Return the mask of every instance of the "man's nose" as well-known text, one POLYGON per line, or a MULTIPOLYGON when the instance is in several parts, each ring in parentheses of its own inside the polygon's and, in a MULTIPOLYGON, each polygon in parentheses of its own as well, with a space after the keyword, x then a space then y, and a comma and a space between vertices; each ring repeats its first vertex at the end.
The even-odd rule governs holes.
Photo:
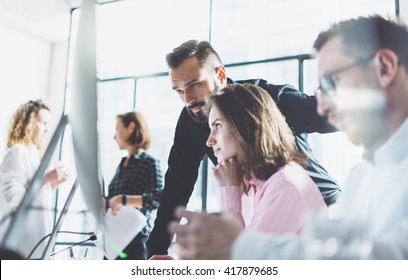
POLYGON ((328 116, 332 108, 333 103, 331 99, 328 97, 324 95, 319 95, 317 98, 317 111, 319 115, 324 116, 328 116))
POLYGON ((196 100, 195 96, 187 91, 184 94, 184 103, 189 106, 190 105, 194 102, 196 101, 196 100))

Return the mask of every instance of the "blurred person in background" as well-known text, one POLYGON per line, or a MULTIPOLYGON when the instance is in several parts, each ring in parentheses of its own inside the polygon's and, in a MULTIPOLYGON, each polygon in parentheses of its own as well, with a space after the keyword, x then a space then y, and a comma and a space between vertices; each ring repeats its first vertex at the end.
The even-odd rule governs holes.
MULTIPOLYGON (((46 137, 49 131, 49 124, 51 117, 49 107, 41 100, 30 101, 20 106, 15 112, 9 126, 7 141, 7 151, 0 166, 0 215, 2 220, 1 229, 1 239, 3 239, 10 223, 10 216, 15 211, 23 199, 26 193, 32 179, 41 162, 41 152, 44 148, 46 137)), ((62 183, 68 179, 68 172, 62 165, 44 174, 43 185, 36 196, 26 219, 23 233, 19 244, 18 253, 27 258, 36 245, 41 239, 52 231, 53 215, 54 190, 62 183)), ((42 242, 39 246, 33 253, 31 257, 33 259, 41 257, 43 249, 45 248, 46 242, 42 242)))
MULTIPOLYGON (((127 246, 123 251, 128 256, 124 259, 131 260, 147 259, 146 242, 152 227, 151 215, 153 210, 157 209, 160 203, 160 194, 162 187, 162 175, 159 161, 146 152, 149 147, 151 142, 151 138, 147 123, 143 115, 139 112, 132 112, 118 115, 116 121, 116 132, 114 137, 120 150, 126 150, 128 155, 123 157, 116 170, 114 177, 109 185, 108 194, 106 198, 106 209, 110 208, 114 216, 124 206, 134 207, 141 211, 147 218, 147 224, 142 230, 127 246)), ((118 255, 117 259, 121 259, 118 255)))

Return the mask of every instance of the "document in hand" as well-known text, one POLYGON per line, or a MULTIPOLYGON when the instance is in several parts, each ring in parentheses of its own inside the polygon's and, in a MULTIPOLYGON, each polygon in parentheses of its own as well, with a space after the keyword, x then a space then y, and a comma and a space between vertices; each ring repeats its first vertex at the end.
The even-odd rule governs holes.
POLYGON ((114 259, 121 254, 123 250, 136 236, 146 225, 148 219, 140 211, 132 207, 126 206, 122 206, 115 216, 113 215, 111 209, 108 210, 105 216, 105 220, 107 243, 107 250, 106 257, 109 259, 114 259))

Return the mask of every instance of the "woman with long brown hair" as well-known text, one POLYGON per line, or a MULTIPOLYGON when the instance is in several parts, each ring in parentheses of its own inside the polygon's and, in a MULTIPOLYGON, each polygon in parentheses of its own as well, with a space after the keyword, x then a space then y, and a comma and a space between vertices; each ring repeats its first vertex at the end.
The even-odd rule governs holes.
POLYGON ((247 229, 278 234, 289 233, 299 233, 302 227, 305 213, 318 212, 327 208, 318 189, 301 165, 306 161, 306 156, 298 153, 292 132, 273 100, 262 88, 249 84, 237 85, 225 87, 220 93, 209 97, 207 110, 211 132, 206 145, 212 147, 219 164, 214 169, 214 175, 219 185, 220 205, 222 211, 236 213, 247 229))

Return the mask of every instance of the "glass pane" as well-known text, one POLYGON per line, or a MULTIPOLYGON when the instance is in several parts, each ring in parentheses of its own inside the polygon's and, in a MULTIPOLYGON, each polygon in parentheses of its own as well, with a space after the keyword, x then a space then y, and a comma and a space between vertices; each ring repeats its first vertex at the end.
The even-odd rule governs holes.
POLYGON ((393 16, 394 12, 394 1, 384 0, 364 0, 360 1, 350 0, 333 0, 329 1, 319 0, 310 0, 300 9, 293 8, 303 3, 298 0, 224 0, 220 1, 213 1, 213 12, 212 43, 219 53, 225 64, 235 62, 254 60, 311 52, 313 43, 318 33, 329 26, 332 22, 356 16, 376 14, 393 16))
POLYGON ((126 156, 126 151, 119 150, 116 142, 113 138, 115 133, 116 117, 119 114, 131 111, 133 110, 134 98, 134 79, 124 79, 126 80, 121 80, 106 82, 102 82, 98 84, 98 122, 99 142, 101 165, 102 173, 104 180, 106 190, 116 170, 116 168, 120 161, 121 157, 126 156))
POLYGON ((149 153, 160 160, 163 175, 167 169, 167 160, 170 149, 173 142, 175 127, 183 105, 176 93, 171 89, 169 77, 165 77, 142 79, 138 80, 137 84, 136 103, 136 110, 140 111, 145 117, 148 123, 151 133, 152 141, 149 153))
POLYGON ((167 67, 165 61, 165 55, 181 43, 189 39, 208 39, 209 14, 210 10, 208 0, 173 0, 135 1, 121 1, 108 4, 100 5, 97 12, 98 19, 97 24, 97 40, 98 74, 99 78, 115 76, 122 76, 137 75, 155 72, 165 71, 167 67))
MULTIPOLYGON (((123 1, 102 5, 98 7, 97 60, 98 75, 100 79, 124 76, 134 76, 168 71, 164 56, 186 40, 193 39, 206 40, 209 36, 210 1, 206 0, 138 1, 123 1)), ((168 77, 137 79, 136 109, 144 114, 148 122, 152 135, 152 144, 149 152, 160 160, 163 174, 167 171, 167 159, 173 140, 176 123, 182 108, 182 104, 172 90, 168 77)), ((108 147, 105 142, 101 150, 110 156, 117 147, 108 147)), ((104 167, 104 174, 108 173, 108 164, 104 161, 113 162, 105 157, 101 160, 104 167)), ((201 207, 201 202, 193 208, 197 209, 201 207)), ((108 105, 104 110, 111 110, 108 105)), ((112 168, 112 176, 116 166, 112 168)))
POLYGON ((244 66, 234 67, 227 67, 227 75, 231 78, 235 80, 251 79, 260 78, 264 79, 272 83, 277 84, 290 84, 298 88, 298 60, 288 60, 290 61, 272 62, 274 63, 257 64, 244 66))

